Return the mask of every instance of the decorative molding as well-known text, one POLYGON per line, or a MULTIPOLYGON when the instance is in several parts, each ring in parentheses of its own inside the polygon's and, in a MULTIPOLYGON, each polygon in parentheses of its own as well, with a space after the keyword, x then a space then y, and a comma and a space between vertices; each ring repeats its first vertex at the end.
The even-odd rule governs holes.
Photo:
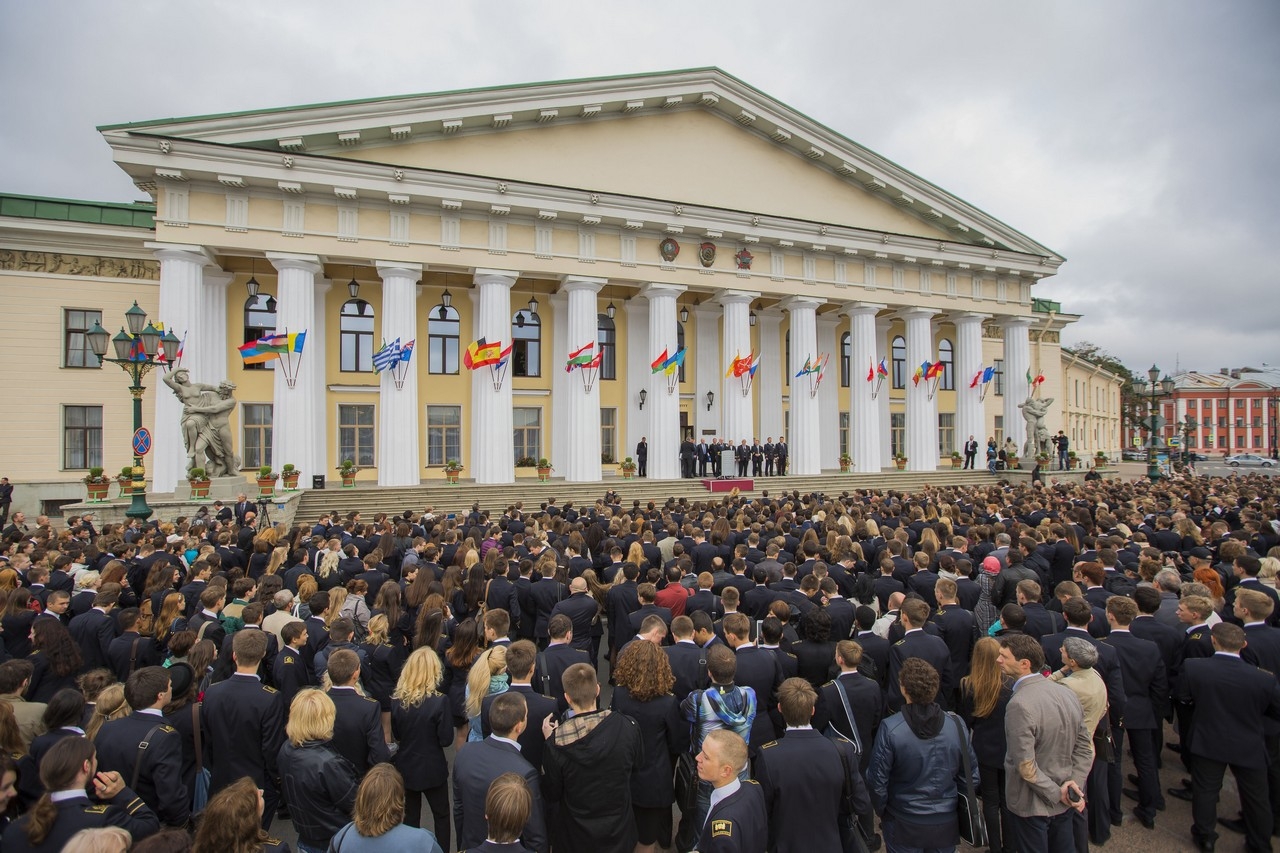
POLYGON ((236 188, 245 188, 245 179, 240 176, 218 174, 217 178, 218 182, 225 186, 236 188))
POLYGON ((580 218, 583 225, 593 227, 601 224, 601 217, 596 215, 584 215, 580 218))
POLYGON ((163 180, 182 182, 190 180, 180 169, 156 168, 155 173, 156 177, 163 180))
POLYGON ((393 141, 406 141, 412 136, 412 129, 411 125, 398 125, 390 127, 389 132, 393 141))
POLYGON ((814 160, 819 160, 825 157, 826 152, 815 146, 810 146, 807 151, 805 156, 814 160))
POLYGON ((556 220, 558 215, 556 211, 544 210, 538 210, 538 218, 543 221, 552 221, 556 220))
POLYGON ((622 112, 627 113, 631 113, 642 109, 646 106, 644 100, 633 100, 625 102, 622 112))
POLYGON ((460 200, 442 199, 441 204, 442 209, 449 211, 459 211, 462 207, 462 203, 460 200))
POLYGON ((592 104, 590 105, 584 105, 581 110, 580 117, 585 119, 594 117, 600 114, 603 105, 597 104, 592 104))
POLYGON ((304 189, 301 183, 297 182, 291 182, 279 181, 277 184, 277 188, 282 192, 294 194, 304 194, 304 189))
POLYGON ((411 199, 409 195, 403 194, 389 193, 387 197, 390 204, 397 205, 406 205, 410 204, 411 199))
POLYGON ((305 150, 305 143, 303 137, 291 137, 287 138, 278 139, 277 143, 280 149, 293 152, 301 152, 305 150))
POLYGON ((305 201, 291 199, 285 199, 283 207, 282 236, 295 237, 304 237, 305 225, 305 201))
POLYGON ((160 277, 160 263, 156 260, 132 259, 31 251, 15 251, 0 249, 0 271, 25 272, 54 275, 136 279, 158 281, 160 277))
POLYGON ((543 109, 539 111, 538 120, 539 123, 545 123, 553 121, 558 117, 559 113, 558 109, 543 109))
POLYGON ((786 130, 780 127, 776 127, 771 135, 774 140, 781 143, 789 142, 792 138, 792 134, 786 130))
POLYGON ((461 128, 463 123, 461 119, 449 119, 442 122, 441 132, 444 134, 451 134, 456 132, 461 128))
POLYGON ((841 161, 841 163, 836 167, 835 171, 840 174, 850 177, 857 175, 857 168, 845 161, 841 161))
POLYGON ((392 210, 390 214, 390 221, 389 244, 399 246, 407 246, 410 242, 410 217, 408 211, 398 210, 392 210))
POLYGON ((700 96, 699 104, 703 106, 710 108, 719 104, 720 100, 719 96, 709 92, 703 92, 700 96))
POLYGON ((249 198, 247 194, 228 192, 226 196, 226 221, 225 230, 232 232, 246 232, 248 228, 248 220, 249 198))
POLYGON ((347 200, 357 200, 359 196, 358 192, 355 188, 338 187, 334 187, 334 194, 337 198, 347 200))
POLYGON ((538 224, 535 227, 535 257, 539 258, 548 259, 552 258, 553 236, 553 231, 551 227, 546 225, 538 224))
POLYGON ((735 119, 738 123, 744 126, 749 126, 754 123, 757 119, 756 115, 744 109, 739 112, 735 119))
POLYGON ((512 115, 508 112, 507 114, 495 115, 492 118, 491 123, 494 128, 504 128, 508 126, 512 119, 512 115))
POLYGON ((510 206, 500 205, 490 205, 490 214, 496 216, 505 216, 510 214, 511 210, 510 206))
POLYGON ((507 247, 508 227, 505 221, 491 219, 488 224, 488 235, 489 243, 488 250, 490 254, 501 255, 507 254, 507 247))
POLYGON ((357 206, 343 205, 338 207, 337 228, 337 240, 341 242, 358 242, 358 228, 359 212, 357 206))
POLYGON ((360 131, 345 131, 337 134, 339 144, 345 147, 351 147, 359 145, 361 140, 361 135, 360 131))
POLYGON ((455 251, 460 250, 460 217, 455 215, 442 215, 440 222, 441 232, 440 241, 442 250, 455 251))

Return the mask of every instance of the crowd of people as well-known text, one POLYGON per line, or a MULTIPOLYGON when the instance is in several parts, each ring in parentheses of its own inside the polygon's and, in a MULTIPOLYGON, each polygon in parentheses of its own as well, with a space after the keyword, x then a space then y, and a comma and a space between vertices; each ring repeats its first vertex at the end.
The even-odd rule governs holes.
POLYGON ((1213 851, 1221 827, 1244 835, 1249 851, 1268 850, 1280 816, 1280 518, 1270 478, 1238 477, 927 487, 912 493, 872 490, 622 503, 613 492, 583 508, 554 502, 441 516, 409 510, 394 516, 331 512, 289 525, 259 525, 249 503, 160 522, 97 526, 91 516, 29 521, 17 512, 0 534, 0 805, 4 850, 281 851, 272 821, 290 818, 302 851, 770 851, 953 850, 961 838, 998 853, 1059 853, 1104 843, 1125 817, 1152 829, 1169 796, 1192 802, 1194 846, 1213 851), (1240 808, 1217 809, 1226 768, 1236 777, 1240 808), (1188 778, 1162 791, 1161 761, 1181 761, 1188 778))

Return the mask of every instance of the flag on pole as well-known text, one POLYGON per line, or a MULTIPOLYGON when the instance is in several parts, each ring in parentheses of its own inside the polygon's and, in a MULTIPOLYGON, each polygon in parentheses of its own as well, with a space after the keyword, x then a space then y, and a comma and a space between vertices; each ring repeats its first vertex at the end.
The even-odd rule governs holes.
POLYGON ((263 364, 279 358, 280 353, 268 344, 269 338, 265 338, 243 344, 238 348, 244 364, 263 364))
POLYGON ((1038 385, 1042 384, 1046 381, 1046 377, 1042 373, 1038 373, 1034 381, 1034 385, 1038 385))
POLYGON ((969 386, 971 389, 976 387, 979 385, 983 378, 985 371, 984 369, 980 369, 975 375, 972 380, 969 386))
POLYGON ((994 366, 989 366, 984 369, 982 373, 982 384, 990 383, 994 378, 995 370, 994 366))
MULTIPOLYGON (((504 349, 501 349, 495 362, 493 362, 493 366, 500 369, 505 366, 508 362, 514 346, 514 341, 504 349)), ((500 343, 496 346, 500 347, 500 343)))
POLYGON ((301 354, 303 350, 305 343, 307 332, 305 330, 301 332, 288 334, 287 338, 288 346, 287 352, 301 354))
POLYGON ((403 346, 401 350, 400 362, 407 364, 411 359, 416 339, 410 341, 403 346))
POLYGON ((502 358, 501 342, 489 343, 483 336, 469 345, 463 356, 463 364, 468 369, 473 370, 485 366, 497 364, 502 358))
POLYGON ((583 346, 569 353, 568 359, 565 366, 566 372, 571 372, 574 367, 589 367, 590 363, 593 359, 592 351, 594 348, 594 342, 589 342, 583 346))
POLYGON ((873 382, 876 372, 875 366, 874 359, 869 359, 869 370, 867 376, 867 382, 873 382))
POLYGON ((926 373, 931 367, 931 363, 925 360, 914 372, 912 378, 913 386, 918 386, 919 381, 924 378, 926 373))
POLYGON ((687 348, 682 348, 676 353, 672 355, 664 361, 662 368, 667 375, 674 373, 684 362, 687 351, 687 348))
POLYGON ((664 348, 662 352, 655 360, 651 362, 651 373, 655 374, 661 371, 665 368, 668 357, 668 349, 664 348))
POLYGON ((401 351, 400 338, 397 338, 389 344, 385 344, 382 348, 372 356, 372 365, 375 372, 381 372, 390 368, 399 363, 401 359, 401 351))
POLYGON ((889 373, 886 363, 886 360, 882 358, 879 363, 877 370, 878 375, 884 377, 888 377, 889 373))
POLYGON ((941 376, 945 369, 945 363, 939 360, 928 367, 924 379, 929 380, 941 376))

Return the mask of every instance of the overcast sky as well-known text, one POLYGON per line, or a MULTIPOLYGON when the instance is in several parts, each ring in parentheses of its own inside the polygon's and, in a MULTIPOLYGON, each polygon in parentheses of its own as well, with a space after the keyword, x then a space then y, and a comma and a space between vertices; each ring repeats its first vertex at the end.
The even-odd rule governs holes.
POLYGON ((94 128, 101 124, 378 96, 715 65, 977 206, 1068 258, 1060 273, 1032 291, 1084 316, 1064 341, 1092 340, 1136 370, 1157 362, 1166 371, 1280 363, 1277 299, 1280 257, 1280 4, 1272 0, 1153 0, 1149 2, 960 2, 817 0, 806 2, 450 2, 207 2, 64 0, 0 0, 0 192, 127 202, 139 196, 94 128))

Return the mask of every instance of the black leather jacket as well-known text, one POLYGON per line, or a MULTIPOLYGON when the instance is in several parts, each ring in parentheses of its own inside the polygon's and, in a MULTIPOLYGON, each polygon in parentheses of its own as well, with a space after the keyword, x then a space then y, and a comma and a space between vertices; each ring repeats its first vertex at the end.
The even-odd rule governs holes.
POLYGON ((286 800, 300 841, 310 847, 327 848, 333 836, 350 821, 359 782, 353 766, 329 747, 326 742, 308 741, 296 747, 287 740, 281 747, 278 763, 286 800))

